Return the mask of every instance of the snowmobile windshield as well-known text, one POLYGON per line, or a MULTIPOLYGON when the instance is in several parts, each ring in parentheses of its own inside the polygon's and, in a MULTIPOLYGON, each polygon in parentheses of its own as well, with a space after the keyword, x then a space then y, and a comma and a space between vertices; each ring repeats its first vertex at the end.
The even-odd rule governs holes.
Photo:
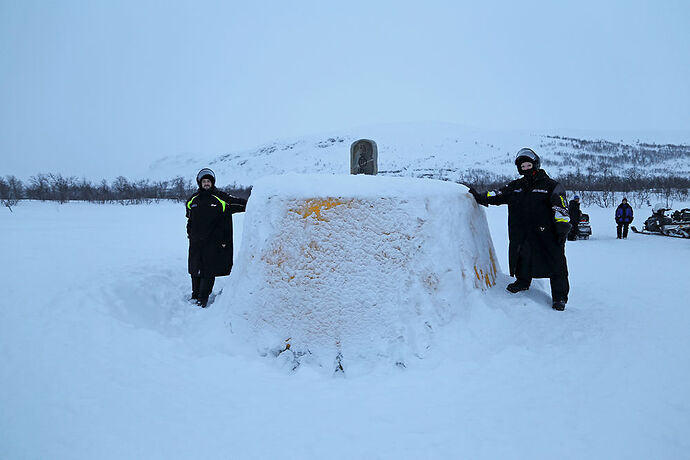
POLYGON ((655 214, 657 214, 665 212, 666 209, 663 204, 659 203, 653 207, 652 212, 655 214))

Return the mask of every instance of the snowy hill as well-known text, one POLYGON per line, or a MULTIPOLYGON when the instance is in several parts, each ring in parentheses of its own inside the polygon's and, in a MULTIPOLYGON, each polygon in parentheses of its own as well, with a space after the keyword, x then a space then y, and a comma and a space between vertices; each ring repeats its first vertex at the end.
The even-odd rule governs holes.
POLYGON ((440 123, 417 123, 370 126, 336 132, 275 141, 249 150, 213 155, 182 154, 161 159, 153 163, 142 175, 149 178, 165 180, 177 176, 189 177, 203 167, 209 166, 215 170, 221 184, 250 185, 260 176, 289 173, 341 173, 349 171, 349 151, 351 143, 363 137, 377 141, 379 156, 378 170, 381 175, 433 178, 464 182, 478 175, 516 175, 513 163, 515 151, 524 146, 531 146, 539 153, 548 172, 555 177, 568 173, 599 174, 603 173, 626 177, 632 168, 642 175, 664 176, 672 172, 679 175, 690 175, 690 132, 668 133, 608 133, 576 132, 568 133, 498 132, 440 123))

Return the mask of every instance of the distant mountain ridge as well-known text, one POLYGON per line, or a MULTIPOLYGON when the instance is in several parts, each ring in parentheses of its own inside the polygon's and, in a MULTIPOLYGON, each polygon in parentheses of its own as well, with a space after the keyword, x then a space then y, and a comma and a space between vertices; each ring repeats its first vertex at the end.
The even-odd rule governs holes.
POLYGON ((365 138, 377 141, 379 174, 392 176, 423 177, 471 183, 477 177, 515 176, 514 155, 519 148, 529 146, 541 156, 543 166, 552 177, 578 173, 590 176, 607 175, 623 178, 632 174, 647 177, 663 177, 670 175, 690 177, 690 143, 659 143, 653 139, 654 133, 645 136, 645 140, 624 140, 614 134, 606 136, 593 135, 580 137, 524 132, 502 132, 476 129, 444 123, 409 123, 362 127, 341 132, 306 136, 267 143, 256 148, 217 155, 196 155, 184 154, 167 157, 155 161, 144 174, 150 179, 167 179, 178 176, 190 177, 203 167, 210 167, 215 170, 219 183, 250 187, 255 180, 265 175, 295 173, 349 174, 350 145, 357 139, 365 138))

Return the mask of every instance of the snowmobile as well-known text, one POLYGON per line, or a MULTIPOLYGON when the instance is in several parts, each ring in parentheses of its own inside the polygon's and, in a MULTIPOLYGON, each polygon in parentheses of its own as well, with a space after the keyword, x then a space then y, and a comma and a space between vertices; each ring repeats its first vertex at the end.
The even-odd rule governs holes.
POLYGON ((577 224, 577 233, 576 238, 579 240, 588 240, 592 233, 588 214, 582 213, 579 221, 577 224))
POLYGON ((643 234, 653 234, 660 235, 683 238, 690 238, 690 212, 687 208, 680 211, 675 211, 669 218, 665 213, 671 209, 665 207, 661 204, 657 204, 653 208, 651 216, 644 221, 644 228, 640 231, 634 226, 629 227, 636 233, 643 234))
POLYGON ((672 220, 676 222, 690 222, 690 208, 684 208, 679 211, 678 210, 672 213, 672 220))

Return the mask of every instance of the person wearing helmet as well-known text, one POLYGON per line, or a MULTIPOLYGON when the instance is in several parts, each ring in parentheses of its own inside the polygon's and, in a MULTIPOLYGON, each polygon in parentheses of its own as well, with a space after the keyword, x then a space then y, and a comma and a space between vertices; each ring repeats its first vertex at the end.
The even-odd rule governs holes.
POLYGON ((580 199, 579 195, 575 195, 573 199, 569 202, 568 207, 568 212, 571 224, 571 230, 568 235, 568 240, 573 241, 577 240, 578 230, 578 226, 582 214, 580 207, 580 199))
POLYGON ((230 274, 233 261, 233 242, 232 213, 245 212, 247 200, 229 195, 219 190, 215 186, 216 179, 213 170, 204 167, 197 175, 196 179, 199 189, 186 201, 187 234, 189 241, 188 269, 192 282, 192 292, 191 299, 203 308, 207 306, 209 297, 212 291, 216 276, 225 276, 230 274))
POLYGON ((616 210, 615 215, 615 220, 617 224, 617 239, 627 239, 628 233, 628 228, 630 224, 633 220, 633 208, 628 204, 627 200, 628 199, 624 197, 619 205, 616 210))
POLYGON ((516 154, 515 163, 518 172, 522 177, 507 184, 499 190, 481 194, 473 188, 468 189, 478 204, 486 206, 508 204, 509 256, 510 275, 516 277, 516 281, 507 286, 508 292, 515 293, 529 289, 532 278, 550 278, 553 310, 563 311, 568 299, 569 289, 567 263, 564 250, 566 239, 571 227, 566 201, 564 187, 556 181, 550 178, 540 166, 540 158, 532 149, 523 148, 516 154))

